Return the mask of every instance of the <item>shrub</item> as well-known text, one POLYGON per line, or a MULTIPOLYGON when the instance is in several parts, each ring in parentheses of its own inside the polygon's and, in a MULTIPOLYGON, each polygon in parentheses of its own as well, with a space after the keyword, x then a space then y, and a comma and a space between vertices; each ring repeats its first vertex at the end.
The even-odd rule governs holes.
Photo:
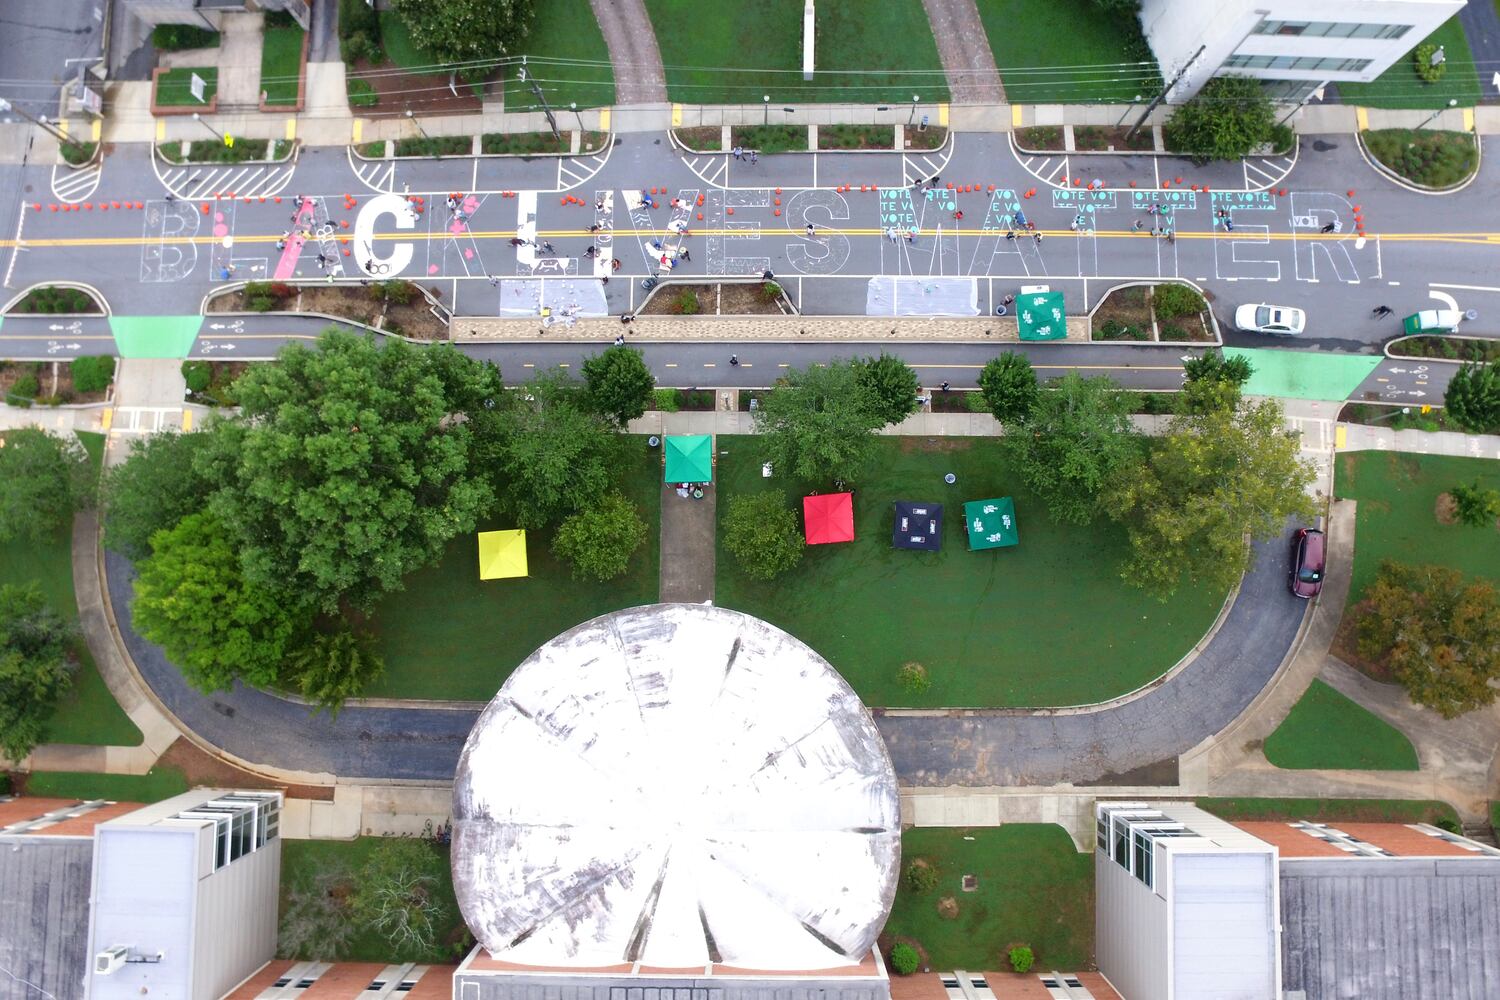
POLYGON ((418 293, 417 287, 411 282, 398 279, 383 282, 379 287, 385 301, 397 305, 406 305, 413 301, 418 293))
POLYGON ((247 308, 256 312, 267 312, 276 309, 279 304, 278 300, 269 296, 263 295, 249 298, 246 303, 247 308))
POLYGON ((1447 817, 1439 817, 1434 821, 1433 825, 1440 829, 1450 833, 1458 834, 1462 834, 1462 827, 1452 819, 1447 817))
POLYGON ((916 949, 911 945, 904 943, 898 943, 892 948, 889 956, 892 970, 901 976, 910 975, 916 971, 920 964, 920 957, 916 949))
POLYGON ((278 28, 300 28, 295 19, 290 13, 284 10, 266 12, 264 25, 267 29, 278 28))
POLYGON ((932 684, 926 668, 921 664, 913 661, 903 664, 898 671, 898 682, 902 689, 911 694, 921 694, 928 690, 932 684))
POLYGON ((906 869, 906 881, 909 889, 914 892, 927 892, 936 887, 939 881, 939 872, 931 863, 914 861, 906 869))
POLYGON ((780 298, 783 293, 782 287, 777 283, 773 281, 766 281, 760 287, 760 293, 762 298, 767 301, 774 301, 780 298))
POLYGON ((1438 82, 1444 77, 1446 70, 1446 62, 1439 62, 1436 66, 1431 62, 1440 47, 1437 43, 1428 42, 1417 46, 1413 54, 1414 71, 1426 83, 1430 84, 1438 82))
POLYGON ((1174 112, 1164 128, 1164 136, 1169 150, 1188 154, 1198 160, 1241 158, 1259 146, 1273 140, 1273 131, 1276 124, 1273 109, 1258 80, 1239 76, 1220 76, 1210 80, 1195 97, 1174 112))
POLYGON ((690 290, 684 290, 676 296, 671 305, 673 312, 684 315, 693 315, 699 312, 699 303, 696 293, 690 290))
POLYGON ((1173 324, 1163 324, 1160 328, 1160 337, 1162 341, 1186 341, 1190 339, 1190 335, 1186 329, 1180 326, 1173 324))
POLYGON ((1153 295, 1153 305, 1157 317, 1162 320, 1169 320, 1196 314, 1205 310, 1207 306, 1202 296, 1192 288, 1178 283, 1169 283, 1156 286, 1153 295))
POLYGON ((1120 340, 1124 339, 1137 340, 1147 339, 1147 334, 1140 328, 1123 324, 1112 318, 1106 318, 1095 332, 1094 339, 1099 340, 1120 340))
POLYGON ((296 294, 296 289, 292 286, 284 282, 270 282, 267 287, 267 293, 276 298, 283 299, 291 297, 296 294))
POLYGON ((38 395, 40 387, 37 377, 32 374, 24 374, 15 380, 10 390, 11 395, 29 400, 34 399, 38 395))
POLYGON ((573 579, 607 581, 626 573, 632 556, 647 539, 648 529, 633 503, 618 493, 610 493, 594 504, 570 516, 561 523, 553 542, 553 551, 561 559, 571 564, 573 579))
POLYGON ((61 144, 60 152, 66 162, 73 166, 82 166, 92 160, 97 148, 97 144, 92 142, 78 143, 69 142, 61 144))
POLYGON ((1453 486, 1448 492, 1455 504, 1458 520, 1466 526, 1481 527, 1492 525, 1500 514, 1500 490, 1485 488, 1478 479, 1473 484, 1453 486))
POLYGON ((218 47, 219 43, 219 33, 195 25, 183 24, 161 24, 154 28, 151 38, 153 47, 160 51, 177 51, 190 49, 218 47))
POLYGON ((111 356, 89 356, 79 358, 73 361, 71 367, 74 388, 81 393, 90 393, 102 391, 107 387, 114 373, 116 360, 111 356))
POLYGON ((1032 949, 1025 945, 1019 945, 1009 949, 1008 960, 1013 970, 1017 973, 1027 973, 1034 963, 1034 955, 1032 949))
POLYGON ((356 78, 350 78, 347 82, 347 91, 349 103, 352 107, 368 107, 376 105, 379 100, 378 92, 368 81, 356 78))
POLYGON ((671 413, 679 411, 678 392, 675 388, 658 387, 654 390, 655 408, 663 412, 671 413))
POLYGON ((182 362, 181 371, 186 383, 186 387, 190 392, 197 393, 205 392, 209 387, 212 381, 212 368, 210 362, 203 360, 190 360, 182 362))
POLYGON ((245 283, 241 294, 247 299, 254 297, 274 296, 273 288, 271 283, 262 281, 249 281, 245 283))

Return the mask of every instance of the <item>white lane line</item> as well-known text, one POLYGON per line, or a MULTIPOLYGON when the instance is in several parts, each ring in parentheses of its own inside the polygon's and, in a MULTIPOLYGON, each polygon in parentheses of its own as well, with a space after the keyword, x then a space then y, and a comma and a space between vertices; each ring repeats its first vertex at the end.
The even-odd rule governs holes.
POLYGON ((1430 283, 1429 288, 1443 288, 1470 291, 1500 292, 1500 287, 1494 286, 1483 286, 1443 283, 1430 283))

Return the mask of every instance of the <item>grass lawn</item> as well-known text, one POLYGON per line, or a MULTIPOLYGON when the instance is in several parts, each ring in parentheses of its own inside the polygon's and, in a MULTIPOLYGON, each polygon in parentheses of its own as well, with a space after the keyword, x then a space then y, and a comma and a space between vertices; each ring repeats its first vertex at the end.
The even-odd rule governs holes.
POLYGON ((435 60, 415 44, 405 23, 395 11, 388 9, 380 11, 379 19, 381 46, 389 62, 402 69, 424 72, 438 72, 434 68, 435 60))
MULTIPOLYGON (((63 697, 45 735, 48 742, 133 746, 140 744, 143 737, 109 692, 82 637, 72 645, 79 666, 71 688, 63 697)), ((48 605, 69 621, 78 622, 71 558, 71 528, 67 528, 40 544, 21 541, 0 544, 0 584, 23 584, 36 581, 48 605)), ((96 473, 102 460, 103 434, 81 433, 80 437, 88 452, 96 473)))
MULTIPOLYGON (((405 591, 390 597, 370 619, 388 668, 383 679, 366 691, 367 696, 488 701, 519 663, 550 639, 578 624, 610 611, 657 602, 659 592, 660 452, 648 449, 642 436, 625 437, 622 490, 637 506, 650 531, 646 542, 633 558, 627 575, 604 584, 573 581, 570 570, 550 553, 551 531, 528 534, 529 579, 479 581, 477 544, 472 534, 457 538, 439 565, 408 576, 405 591)), ((513 526, 498 522, 481 526, 483 530, 513 526)))
POLYGON ((1271 821, 1436 823, 1440 818, 1459 823, 1458 814, 1450 804, 1432 800, 1323 799, 1286 798, 1199 798, 1195 804, 1206 811, 1227 820, 1271 821))
POLYGON ((1323 769, 1418 770, 1419 764, 1415 748, 1403 733, 1322 681, 1315 680, 1284 721, 1265 742, 1264 751, 1268 760, 1277 767, 1292 769, 1323 769))
POLYGON ((1117 19, 1100 13, 1093 0, 978 0, 978 10, 1008 98, 1011 103, 1131 102, 1138 94, 1149 101, 1162 86, 1155 65, 1122 67, 1136 62, 1128 47, 1132 34, 1122 30, 1117 19))
POLYGON ((266 92, 266 103, 273 105, 295 105, 298 94, 298 81, 301 69, 301 55, 304 33, 299 27, 283 28, 265 28, 261 62, 261 89, 266 92))
POLYGON ((179 67, 162 74, 157 80, 154 98, 157 105, 163 107, 204 107, 215 98, 217 83, 217 67, 179 67), (197 74, 205 83, 202 102, 192 95, 191 88, 192 74, 197 74))
POLYGON ((1433 43, 1444 47, 1447 69, 1442 79, 1430 85, 1417 77, 1411 50, 1371 83, 1338 83, 1340 99, 1345 103, 1380 108, 1409 109, 1433 109, 1445 107, 1450 99, 1457 99, 1459 106, 1473 106, 1481 97, 1481 85, 1467 40, 1459 19, 1456 15, 1418 44, 1433 43))
POLYGON ((1037 969, 1084 969, 1093 967, 1093 862, 1091 854, 1080 853, 1063 827, 1047 824, 1006 824, 996 828, 910 828, 903 833, 902 878, 884 934, 889 940, 914 939, 926 949, 932 969, 996 970, 1008 968, 1004 951, 1009 944, 1026 943, 1034 949, 1037 969), (912 890, 906 877, 907 868, 919 858, 936 867, 939 874, 938 886, 924 892, 912 890), (960 883, 963 875, 977 875, 978 890, 964 893, 960 883), (938 905, 947 898, 957 903, 957 915, 944 916, 938 905))
POLYGON ((70 772, 31 772, 26 779, 26 792, 30 795, 62 798, 101 799, 147 803, 161 801, 189 790, 190 786, 182 771, 169 766, 157 766, 144 775, 125 775, 70 772))
MULTIPOLYGON (((528 36, 518 44, 517 53, 528 56, 528 76, 536 80, 551 107, 566 112, 570 103, 577 103, 580 109, 613 105, 615 90, 608 49, 588 0, 548 0, 537 7, 528 36)), ((506 111, 526 111, 540 107, 530 87, 520 81, 516 66, 509 66, 505 72, 504 97, 506 111)), ((559 121, 561 127, 578 124, 561 115, 559 121)))
MULTIPOLYGON (((1184 587, 1169 604, 1123 584, 1117 576, 1128 546, 1122 527, 1102 520, 1087 528, 1056 525, 1002 459, 996 438, 934 439, 882 437, 868 476, 855 485, 856 542, 809 547, 800 566, 770 583, 751 580, 723 548, 718 552, 716 603, 762 617, 792 633, 829 659, 868 704, 879 706, 1052 706, 1094 702, 1126 693, 1163 674, 1200 638, 1216 618, 1225 594, 1184 587), (1020 546, 981 552, 968 551, 961 504, 966 500, 1014 496, 1020 535, 1020 546), (942 552, 896 551, 891 546, 893 500, 941 502, 945 505, 942 552), (909 660, 925 665, 933 685, 922 695, 910 695, 897 684, 898 669, 909 660), (943 483, 947 471, 957 475, 957 486, 943 483)), ((720 510, 734 494, 783 487, 799 509, 805 488, 761 476, 763 457, 753 436, 719 437, 720 510)))
MULTIPOLYGON (((328 872, 355 873, 362 866, 382 838, 361 837, 351 841, 305 840, 283 839, 281 881, 283 904, 289 888, 301 883, 310 883, 315 876, 328 872)), ((340 953, 332 957, 337 961, 389 962, 422 961, 430 956, 404 955, 383 935, 367 929, 357 933, 340 953)), ((465 929, 455 898, 448 859, 449 848, 431 844, 431 849, 442 856, 441 879, 436 891, 449 916, 448 926, 439 931, 438 940, 443 942, 460 937, 465 929)))
POLYGON ((802 34, 803 0, 753 0, 717 9, 707 18, 698 0, 647 0, 646 4, 662 54, 670 99, 678 102, 758 104, 769 94, 773 108, 808 103, 907 104, 916 93, 925 105, 948 101, 946 81, 922 0, 823 0, 816 5, 816 75, 811 82, 802 79, 802 34))
POLYGON ((1365 131, 1361 136, 1371 154, 1382 164, 1409 180, 1430 187, 1442 188, 1455 185, 1471 176, 1477 168, 1478 150, 1474 137, 1464 132, 1397 129, 1365 131))
POLYGON ((1414 565, 1435 564, 1450 567, 1468 576, 1481 577, 1500 585, 1500 530, 1438 524, 1433 511, 1439 495, 1455 485, 1473 482, 1476 478, 1490 488, 1500 488, 1500 463, 1483 459, 1370 451, 1339 454, 1336 476, 1336 496, 1358 500, 1355 560, 1349 601, 1356 604, 1365 587, 1374 579, 1381 560, 1389 559, 1414 565))

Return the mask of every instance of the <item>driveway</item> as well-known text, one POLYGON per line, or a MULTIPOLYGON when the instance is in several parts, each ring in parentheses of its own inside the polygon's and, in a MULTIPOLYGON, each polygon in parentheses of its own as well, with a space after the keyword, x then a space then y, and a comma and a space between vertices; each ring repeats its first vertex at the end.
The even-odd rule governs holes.
MULTIPOLYGON (((1086 785, 1168 760, 1175 771, 1175 756, 1225 727, 1271 679, 1297 632, 1307 605, 1290 597, 1285 590, 1286 545, 1279 539, 1258 546, 1257 562, 1216 635, 1191 665, 1150 693, 1121 706, 1090 713, 1038 716, 994 713, 949 717, 888 716, 877 719, 902 785, 1049 785, 1067 781, 1086 785)), ((269 768, 335 774, 345 778, 446 781, 452 778, 462 745, 478 714, 476 709, 347 707, 334 719, 311 714, 306 707, 241 685, 208 697, 190 688, 158 648, 133 632, 130 613, 134 570, 126 558, 106 553, 107 584, 122 637, 142 676, 173 715, 202 739, 250 763, 269 768)))

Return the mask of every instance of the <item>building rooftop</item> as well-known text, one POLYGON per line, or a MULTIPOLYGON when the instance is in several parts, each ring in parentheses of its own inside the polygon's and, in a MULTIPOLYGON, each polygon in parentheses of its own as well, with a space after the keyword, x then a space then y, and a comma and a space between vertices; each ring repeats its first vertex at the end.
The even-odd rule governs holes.
POLYGON ((1356 842, 1397 857, 1472 857, 1477 853, 1434 833, 1427 833, 1417 826, 1394 823, 1337 823, 1305 825, 1271 821, 1238 822, 1242 829, 1277 847, 1282 860, 1317 857, 1354 857, 1359 855, 1338 845, 1356 842))
POLYGON ((1286 990, 1303 990, 1308 998, 1358 997, 1362 1000, 1492 1000, 1500 995, 1500 948, 1496 944, 1500 918, 1500 858, 1472 857, 1450 859, 1364 858, 1312 858, 1281 866, 1280 876, 1283 935, 1283 985, 1286 990))
POLYGON ((0 1000, 38 1000, 39 994, 60 1000, 81 1000, 88 963, 87 946, 93 841, 81 838, 0 834, 0 965, 9 975, 0 976, 0 1000))
POLYGON ((22 834, 56 836, 92 836, 95 825, 140 809, 140 804, 131 802, 85 801, 70 799, 22 796, 13 798, 0 798, 0 834, 22 834))
POLYGON ((751 616, 707 605, 656 605, 613 613, 572 629, 541 648, 516 670, 481 716, 464 747, 454 785, 454 885, 466 920, 481 944, 501 960, 540 967, 603 967, 638 963, 657 968, 819 969, 856 964, 869 952, 890 908, 899 867, 900 821, 896 780, 883 742, 858 697, 826 661, 793 637, 751 616))

